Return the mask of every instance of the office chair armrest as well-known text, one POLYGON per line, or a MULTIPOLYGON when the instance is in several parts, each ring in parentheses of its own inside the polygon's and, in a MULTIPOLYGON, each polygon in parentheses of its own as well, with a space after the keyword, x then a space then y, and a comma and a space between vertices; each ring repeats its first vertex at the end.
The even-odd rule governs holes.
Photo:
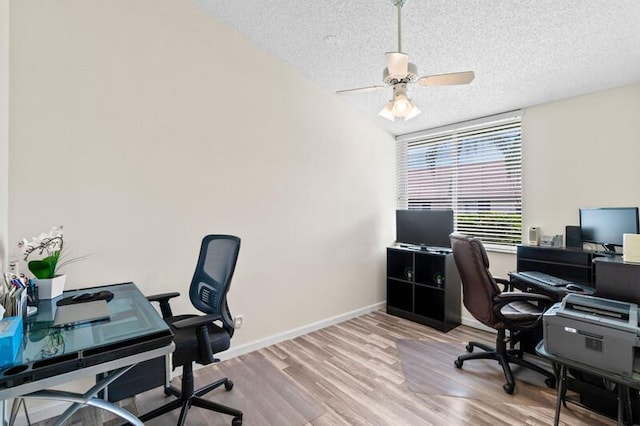
POLYGON ((181 329, 194 328, 208 324, 221 319, 220 314, 210 314, 188 318, 178 321, 171 323, 177 329, 181 329))
POLYGON ((512 284, 510 280, 499 277, 494 277, 495 282, 504 286, 503 290, 502 291, 504 292, 508 292, 513 290, 512 284))
POLYGON ((165 293, 147 296, 147 300, 151 302, 159 302, 160 306, 162 317, 165 318, 173 316, 169 300, 176 297, 180 296, 180 293, 176 292, 171 292, 169 293, 165 293))
POLYGON ((550 306, 554 303, 553 299, 545 295, 535 293, 519 292, 504 292, 494 297, 494 302, 497 302, 495 306, 494 305, 494 310, 498 311, 507 304, 518 301, 533 302, 538 302, 546 307, 550 306))
POLYGON ((172 323, 173 327, 179 329, 194 328, 198 343, 198 347, 200 354, 200 363, 206 365, 216 361, 212 349, 207 325, 217 320, 221 320, 221 316, 218 314, 209 314, 207 315, 199 316, 188 318, 172 323))

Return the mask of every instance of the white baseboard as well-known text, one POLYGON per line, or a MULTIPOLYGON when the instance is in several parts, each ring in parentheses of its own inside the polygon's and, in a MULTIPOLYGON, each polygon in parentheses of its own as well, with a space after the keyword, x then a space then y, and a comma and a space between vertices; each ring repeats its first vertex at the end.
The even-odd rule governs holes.
POLYGON ((384 301, 329 318, 297 328, 280 333, 252 342, 233 347, 224 352, 220 353, 218 357, 222 360, 229 359, 247 353, 303 335, 336 324, 364 315, 373 311, 378 310, 386 306, 386 301, 384 301))
MULTIPOLYGON (((275 344, 336 324, 337 324, 382 308, 386 305, 386 301, 384 301, 329 318, 313 323, 264 338, 233 347, 226 351, 215 355, 222 360, 229 359, 275 344)), ((31 408, 27 407, 29 412, 29 416, 31 423, 37 423, 61 415, 70 404, 58 401, 52 402, 46 403, 39 402, 38 406, 31 408)), ((16 418, 15 426, 21 426, 27 424, 23 409, 16 418)), ((178 368, 172 374, 172 378, 181 374, 178 368)), ((11 401, 7 401, 7 407, 11 407, 11 401)), ((29 400, 27 399, 27 405, 29 405, 29 400)), ((195 366, 198 368, 203 366, 195 366)))

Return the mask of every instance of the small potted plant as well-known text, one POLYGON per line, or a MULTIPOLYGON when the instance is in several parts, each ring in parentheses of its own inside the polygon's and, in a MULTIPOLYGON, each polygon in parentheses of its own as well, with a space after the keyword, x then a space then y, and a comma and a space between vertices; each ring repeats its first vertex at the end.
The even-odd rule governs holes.
POLYGON ((33 237, 31 241, 24 239, 17 244, 22 250, 28 268, 34 276, 38 289, 38 297, 41 299, 52 299, 62 294, 64 287, 66 275, 58 273, 58 268, 77 259, 73 259, 66 261, 62 261, 62 256, 64 243, 63 236, 63 226, 58 226, 51 229, 49 233, 42 233, 37 237, 33 237), (33 255, 38 255, 42 258, 29 260, 33 255))

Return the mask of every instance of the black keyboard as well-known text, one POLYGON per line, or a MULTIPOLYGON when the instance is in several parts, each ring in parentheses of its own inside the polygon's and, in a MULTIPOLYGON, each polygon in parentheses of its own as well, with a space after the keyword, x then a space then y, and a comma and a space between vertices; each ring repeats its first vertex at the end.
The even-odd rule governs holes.
POLYGON ((550 286, 565 286, 568 284, 572 284, 573 282, 558 277, 552 276, 542 272, 534 271, 524 271, 522 272, 518 272, 518 276, 519 275, 541 282, 550 286))

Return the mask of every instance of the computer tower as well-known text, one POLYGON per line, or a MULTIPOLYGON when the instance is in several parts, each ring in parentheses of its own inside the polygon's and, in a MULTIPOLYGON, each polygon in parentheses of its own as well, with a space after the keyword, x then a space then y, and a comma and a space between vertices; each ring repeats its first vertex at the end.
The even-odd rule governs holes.
POLYGON ((575 248, 582 248, 581 233, 580 226, 566 226, 566 236, 565 234, 566 247, 575 248))

